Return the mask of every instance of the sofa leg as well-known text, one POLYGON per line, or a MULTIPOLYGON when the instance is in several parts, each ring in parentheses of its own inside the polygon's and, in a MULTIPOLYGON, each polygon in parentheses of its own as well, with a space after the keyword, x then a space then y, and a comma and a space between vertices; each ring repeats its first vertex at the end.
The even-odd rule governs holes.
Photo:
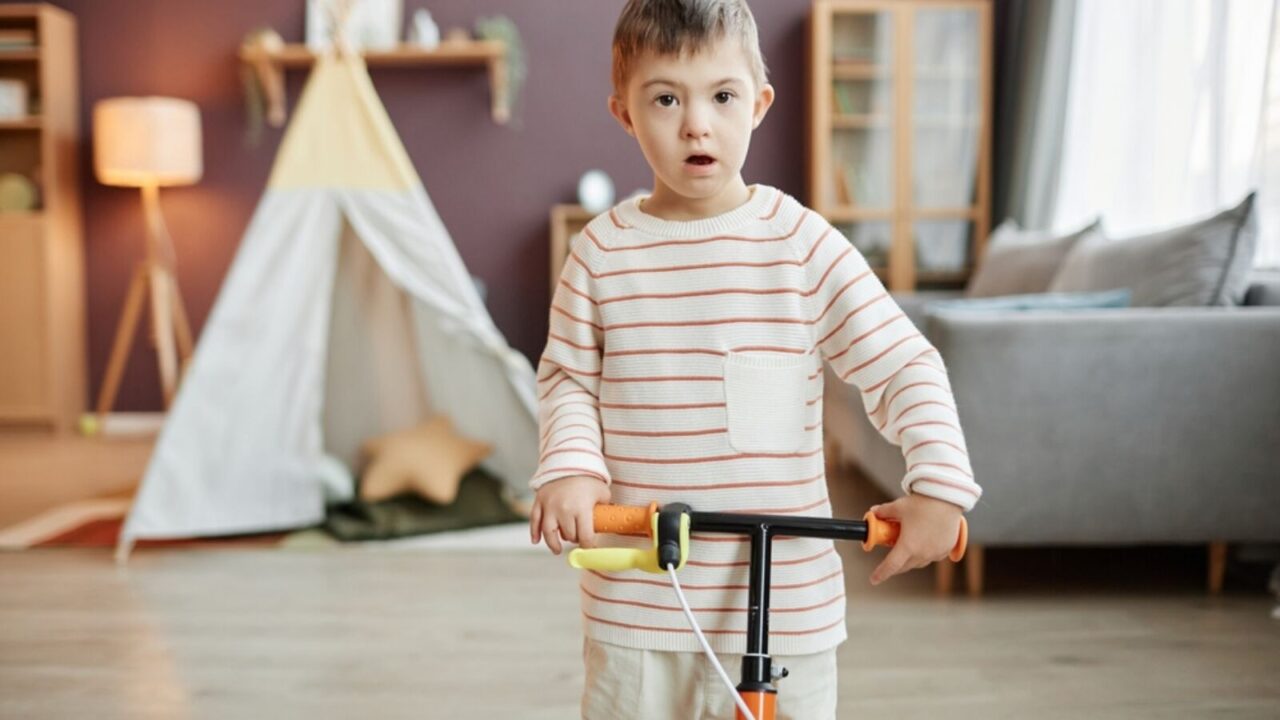
POLYGON ((975 598, 979 597, 983 594, 984 572, 984 546, 975 544, 968 547, 964 560, 967 592, 970 597, 975 598))
POLYGON ((1208 591, 1210 595, 1215 596, 1220 595, 1223 589, 1228 552, 1228 543, 1220 541, 1210 542, 1208 549, 1209 560, 1208 565, 1208 591))
POLYGON ((947 559, 943 559, 935 564, 935 588, 937 595, 945 597, 952 595, 954 588, 955 570, 956 566, 955 563, 947 559))

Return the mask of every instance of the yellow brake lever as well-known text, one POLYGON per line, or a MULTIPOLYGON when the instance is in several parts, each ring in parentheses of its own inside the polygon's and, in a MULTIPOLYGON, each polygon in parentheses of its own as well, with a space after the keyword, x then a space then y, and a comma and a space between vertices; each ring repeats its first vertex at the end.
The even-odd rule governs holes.
MULTIPOLYGON (((568 560, 570 565, 577 569, 583 569, 607 571, 617 571, 637 569, 652 573, 662 573, 667 570, 658 566, 658 513, 653 513, 650 520, 651 526, 650 536, 653 540, 653 548, 648 550, 629 548, 598 548, 592 549, 576 548, 569 553, 568 560)), ((680 524, 680 557, 677 569, 682 568, 687 560, 689 543, 689 516, 683 513, 680 524)))

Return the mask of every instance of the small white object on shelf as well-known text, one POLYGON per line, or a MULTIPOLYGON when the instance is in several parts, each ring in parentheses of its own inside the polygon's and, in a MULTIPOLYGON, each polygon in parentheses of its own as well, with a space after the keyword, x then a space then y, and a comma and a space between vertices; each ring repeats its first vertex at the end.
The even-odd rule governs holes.
POLYGON ((439 26, 435 22, 428 10, 424 9, 418 9, 413 16, 409 30, 408 43, 427 49, 432 49, 438 46, 441 38, 439 26))
POLYGON ((588 170, 581 178, 578 185, 578 201, 583 208, 592 213, 600 213, 610 208, 613 204, 615 196, 615 189, 613 183, 607 174, 600 170, 588 170))
POLYGON ((336 37, 334 22, 344 22, 342 33, 350 47, 355 50, 372 49, 385 50, 395 48, 399 42, 403 17, 403 0, 307 0, 306 25, 306 45, 317 52, 329 49, 336 37))
POLYGON ((0 80, 0 119, 22 119, 28 116, 28 91, 26 83, 22 80, 5 78, 0 80))

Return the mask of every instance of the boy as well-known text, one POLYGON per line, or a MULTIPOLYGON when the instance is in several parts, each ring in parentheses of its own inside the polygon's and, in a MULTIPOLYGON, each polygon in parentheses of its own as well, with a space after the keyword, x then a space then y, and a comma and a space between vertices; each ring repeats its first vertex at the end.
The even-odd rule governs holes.
MULTIPOLYGON (((557 555, 566 541, 593 547, 592 508, 598 503, 686 502, 697 510, 830 516, 824 473, 822 433, 822 362, 862 390, 865 409, 887 439, 902 446, 907 462, 905 497, 872 509, 903 524, 900 541, 871 575, 872 584, 943 558, 953 544, 963 512, 979 498, 943 363, 935 350, 903 315, 856 249, 822 218, 773 187, 745 184, 740 173, 751 136, 774 100, 759 49, 757 30, 745 0, 628 0, 615 30, 611 114, 638 143, 655 176, 653 194, 623 203, 593 220, 575 240, 554 297, 548 342, 537 373, 542 444, 530 525, 532 542, 543 539, 557 555)), ((581 580, 587 673, 583 718, 731 718, 734 701, 706 663, 665 578, 637 573, 588 572, 581 580)), ((779 697, 779 718, 835 718, 835 647, 846 638, 843 576, 831 540, 784 538, 774 544, 770 643, 778 664, 792 670, 779 697)), ((714 650, 731 661, 744 652, 747 543, 721 536, 695 537, 681 583, 714 650)), ((610 538, 610 544, 644 546, 644 538, 610 538)))

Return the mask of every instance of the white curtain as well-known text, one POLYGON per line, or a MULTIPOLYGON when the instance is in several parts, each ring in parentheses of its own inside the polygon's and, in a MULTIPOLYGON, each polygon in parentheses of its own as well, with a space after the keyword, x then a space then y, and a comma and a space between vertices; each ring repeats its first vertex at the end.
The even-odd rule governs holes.
MULTIPOLYGON (((1261 134, 1267 61, 1275 0, 1080 0, 1076 14, 1062 154, 1062 173, 1051 226, 1058 231, 1076 227, 1101 214, 1109 236, 1124 236, 1182 223, 1232 205, 1261 183, 1261 134)), ((1278 228, 1262 228, 1273 240, 1278 228)))
MULTIPOLYGON (((1260 193, 1259 197, 1260 243, 1255 263, 1259 267, 1280 268, 1280 11, 1273 11, 1271 41, 1267 66, 1266 98, 1264 104, 1259 150, 1260 193)), ((1277 8, 1280 9, 1280 0, 1277 0, 1277 8)))

